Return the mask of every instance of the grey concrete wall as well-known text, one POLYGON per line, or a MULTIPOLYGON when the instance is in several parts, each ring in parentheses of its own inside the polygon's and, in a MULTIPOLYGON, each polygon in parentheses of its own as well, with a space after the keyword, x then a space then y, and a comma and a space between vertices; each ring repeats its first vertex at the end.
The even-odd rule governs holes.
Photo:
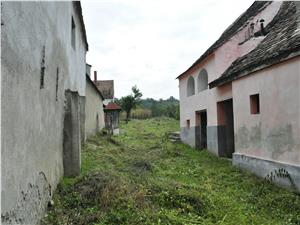
POLYGON ((86 117, 85 113, 86 97, 82 96, 79 97, 80 113, 80 121, 81 143, 84 143, 86 138, 85 135, 85 121, 86 117))
MULTIPOLYGON (((224 126, 207 126, 207 150, 219 156, 225 156, 226 142, 226 132, 224 126)), ((193 147, 197 147, 197 145, 196 134, 200 135, 199 127, 195 126, 197 127, 192 127, 188 128, 184 127, 181 127, 181 131, 180 135, 182 142, 187 144, 193 147)))
POLYGON ((201 149, 201 127, 199 126, 195 126, 195 148, 200 149, 201 149))
POLYGON ((268 175, 272 174, 275 175, 273 182, 274 182, 279 185, 291 188, 294 189, 295 187, 299 193, 300 191, 300 167, 298 166, 291 165, 273 161, 257 158, 237 153, 233 153, 233 165, 236 166, 246 169, 252 172, 258 176, 264 178, 268 175), (278 173, 279 169, 283 169, 287 171, 291 179, 287 178, 288 177, 283 178, 275 174, 278 173))
POLYGON ((65 105, 64 130, 63 147, 63 157, 64 175, 71 177, 76 176, 80 174, 81 162, 81 134, 80 121, 81 123, 80 116, 80 98, 78 92, 72 92, 68 90, 65 93, 66 104, 65 105))
POLYGON ((87 82, 86 87, 86 103, 85 112, 86 116, 85 125, 85 130, 86 136, 87 138, 95 134, 95 133, 100 131, 105 126, 104 121, 103 101, 99 94, 92 85, 91 83, 87 82))
POLYGON ((207 126, 207 150, 219 156, 220 155, 220 151, 222 151, 222 147, 224 146, 226 142, 225 141, 224 129, 220 128, 220 126, 207 126))
POLYGON ((2 134, 1 139, 1 166, 2 174, 1 178, 2 190, 1 206, 2 224, 36 224, 42 216, 46 205, 63 174, 63 149, 64 97, 65 86, 70 86, 72 90, 84 95, 81 85, 85 87, 85 52, 80 31, 80 25, 77 23, 78 30, 76 44, 80 47, 74 51, 71 46, 71 14, 77 22, 78 18, 71 2, 1 2, 2 9, 1 16, 1 61, 1 80, 2 84, 1 115, 2 134), (81 65, 84 69, 83 76, 84 83, 78 78, 81 70, 81 65))
POLYGON ((191 146, 191 147, 195 147, 196 146, 195 137, 195 127, 191 127, 189 128, 185 127, 181 127, 180 137, 182 142, 191 146))

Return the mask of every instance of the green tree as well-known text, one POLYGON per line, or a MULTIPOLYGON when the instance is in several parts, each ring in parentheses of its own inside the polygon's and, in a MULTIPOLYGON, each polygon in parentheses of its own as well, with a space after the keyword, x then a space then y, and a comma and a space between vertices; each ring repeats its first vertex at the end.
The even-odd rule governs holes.
POLYGON ((119 101, 122 108, 126 113, 126 123, 128 123, 130 116, 131 110, 135 108, 139 104, 141 100, 142 94, 139 89, 138 89, 136 85, 132 87, 132 94, 122 97, 119 101))

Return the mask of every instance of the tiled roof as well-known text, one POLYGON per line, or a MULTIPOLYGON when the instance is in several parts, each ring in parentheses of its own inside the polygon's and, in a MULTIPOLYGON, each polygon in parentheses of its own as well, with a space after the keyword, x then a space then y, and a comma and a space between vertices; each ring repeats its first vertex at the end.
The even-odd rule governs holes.
POLYGON ((210 88, 221 85, 244 76, 288 59, 300 55, 300 2, 284 1, 279 11, 266 29, 267 34, 263 41, 253 50, 244 56, 241 57, 234 61, 231 65, 220 77, 209 84, 210 88))
POLYGON ((91 80, 89 75, 87 73, 86 75, 86 79, 87 83, 91 83, 90 84, 99 95, 100 96, 103 101, 104 99, 104 98, 101 92, 96 86, 92 80, 91 80))
POLYGON ((203 55, 201 55, 199 59, 195 62, 184 72, 177 77, 177 79, 179 79, 187 73, 191 71, 200 63, 216 50, 219 47, 226 42, 238 32, 248 25, 246 22, 252 18, 267 7, 267 6, 273 2, 269 1, 255 1, 240 17, 236 19, 234 23, 225 30, 217 41, 209 48, 207 50, 203 55))
POLYGON ((111 103, 107 103, 109 104, 105 106, 104 110, 121 110, 121 107, 117 104, 113 102, 109 102, 111 103))
POLYGON ((114 81, 112 80, 97 80, 99 81, 94 81, 96 86, 100 90, 102 94, 105 99, 113 99, 114 97, 114 81))

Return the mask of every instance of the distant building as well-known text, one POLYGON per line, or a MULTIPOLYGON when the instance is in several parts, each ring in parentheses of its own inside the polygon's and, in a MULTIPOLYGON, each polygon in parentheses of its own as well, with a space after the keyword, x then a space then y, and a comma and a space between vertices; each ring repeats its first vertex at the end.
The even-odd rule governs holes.
POLYGON ((102 94, 104 98, 104 102, 103 100, 104 105, 105 119, 105 127, 113 134, 119 134, 119 124, 121 107, 114 102, 114 80, 98 80, 97 77, 97 71, 94 71, 94 83, 102 94))
POLYGON ((88 47, 80 2, 1 2, 1 84, 2 92, 1 104, 2 118, 1 123, 2 129, 1 154, 1 218, 2 224, 37 224, 42 216, 49 200, 62 176, 74 176, 80 173, 81 127, 84 123, 84 117, 86 78, 86 65, 85 58, 88 47))
POLYGON ((85 138, 87 138, 95 134, 105 127, 104 117, 103 102, 104 99, 101 92, 98 89, 94 83, 90 78, 89 74, 90 68, 91 66, 87 64, 87 69, 88 67, 86 78, 86 90, 85 121, 85 138))
POLYGON ((113 134, 119 134, 119 124, 121 107, 115 103, 113 102, 109 102, 108 105, 106 105, 104 109, 105 113, 105 125, 108 131, 109 131, 113 134))
MULTIPOLYGON (((219 156, 232 158, 233 164, 251 171, 260 176, 265 177, 271 173, 275 174, 281 169, 286 169, 299 191, 300 189, 300 119, 300 6, 300 2, 285 1, 281 2, 271 2, 257 1, 229 27, 224 32, 218 40, 194 63, 183 73, 177 77, 179 81, 180 101, 180 116, 181 138, 183 142, 200 149, 205 148, 219 156)), ((287 179, 283 179, 278 176, 275 181, 283 185, 294 185, 287 179)))
POLYGON ((105 100, 104 101, 104 105, 106 105, 110 102, 113 102, 114 100, 114 80, 98 80, 97 77, 97 71, 94 71, 94 82, 97 87, 101 92, 105 100))

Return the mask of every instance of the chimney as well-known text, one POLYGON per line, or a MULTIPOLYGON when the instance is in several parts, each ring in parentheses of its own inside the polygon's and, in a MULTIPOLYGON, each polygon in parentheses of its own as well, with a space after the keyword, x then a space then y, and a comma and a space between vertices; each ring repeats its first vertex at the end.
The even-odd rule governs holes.
POLYGON ((97 80, 97 71, 94 71, 94 82, 98 81, 97 80))

